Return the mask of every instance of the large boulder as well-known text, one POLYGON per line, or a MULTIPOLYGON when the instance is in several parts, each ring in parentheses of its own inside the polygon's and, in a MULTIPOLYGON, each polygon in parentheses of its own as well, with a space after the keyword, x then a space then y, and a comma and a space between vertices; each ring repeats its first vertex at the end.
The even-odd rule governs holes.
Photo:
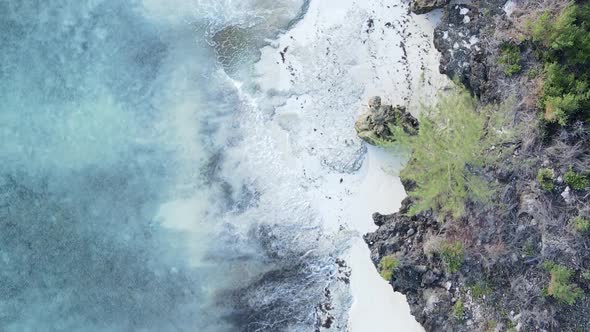
POLYGON ((414 13, 419 14, 423 14, 431 11, 437 8, 440 8, 447 5, 450 1, 448 0, 412 0, 411 5, 411 9, 414 13))
POLYGON ((369 101, 368 109, 360 115, 355 124, 355 129, 358 136, 369 144, 376 145, 381 141, 394 141, 393 134, 391 130, 392 127, 400 127, 408 133, 415 133, 418 128, 418 121, 412 115, 407 112, 405 107, 401 106, 381 105, 381 97, 372 97, 369 101))

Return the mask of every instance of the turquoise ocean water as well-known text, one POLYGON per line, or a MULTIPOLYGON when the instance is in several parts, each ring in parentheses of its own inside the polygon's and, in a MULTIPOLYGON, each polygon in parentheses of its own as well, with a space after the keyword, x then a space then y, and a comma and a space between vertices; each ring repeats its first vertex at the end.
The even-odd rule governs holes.
POLYGON ((248 81, 260 47, 277 34, 283 32, 305 14, 307 3, 301 0, 168 0, 79 0, 0 0, 0 265, 0 331, 312 331, 317 324, 317 297, 322 297, 325 263, 306 246, 294 248, 288 245, 301 232, 286 224, 284 229, 271 229, 263 223, 241 225, 227 222, 258 203, 256 185, 223 171, 226 148, 237 145, 244 134, 232 119, 244 103, 236 91, 236 82, 248 81), (284 257, 307 257, 287 261, 284 257))

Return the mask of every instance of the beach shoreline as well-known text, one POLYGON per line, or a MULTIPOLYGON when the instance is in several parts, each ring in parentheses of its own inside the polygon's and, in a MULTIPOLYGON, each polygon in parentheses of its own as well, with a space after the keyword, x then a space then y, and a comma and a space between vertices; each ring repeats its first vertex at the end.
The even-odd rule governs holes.
POLYGON ((391 286, 378 275, 361 235, 376 230, 371 217, 374 212, 392 213, 398 210, 406 194, 395 172, 400 166, 401 160, 378 148, 364 146, 356 136, 353 129, 354 120, 362 111, 369 97, 379 95, 386 104, 406 105, 414 115, 422 104, 428 104, 450 81, 438 72, 439 56, 432 43, 434 27, 440 16, 440 11, 418 16, 411 14, 406 4, 381 1, 362 4, 351 1, 329 1, 312 1, 305 16, 289 30, 261 50, 261 59, 256 65, 258 76, 256 83, 260 92, 259 105, 271 119, 269 129, 283 154, 286 162, 306 175, 298 181, 305 189, 311 207, 322 220, 322 227, 328 232, 336 233, 343 228, 352 233, 348 250, 343 255, 351 271, 350 284, 352 298, 347 330, 352 332, 373 331, 424 331, 410 314, 408 305, 403 295, 391 291, 391 286))

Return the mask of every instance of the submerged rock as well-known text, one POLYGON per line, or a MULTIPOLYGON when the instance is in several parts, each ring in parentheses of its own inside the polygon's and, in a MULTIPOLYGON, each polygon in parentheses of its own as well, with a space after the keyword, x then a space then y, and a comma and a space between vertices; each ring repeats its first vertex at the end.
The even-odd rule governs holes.
POLYGON ((414 13, 419 14, 423 14, 431 11, 435 9, 440 8, 447 5, 450 1, 448 0, 412 0, 411 7, 411 9, 414 13))
POLYGON ((368 109, 360 115, 355 124, 355 129, 358 136, 369 144, 376 145, 381 141, 394 141, 391 128, 400 126, 406 133, 415 133, 418 128, 418 122, 411 114, 407 112, 405 107, 401 106, 382 105, 380 97, 376 96, 369 99, 368 109))

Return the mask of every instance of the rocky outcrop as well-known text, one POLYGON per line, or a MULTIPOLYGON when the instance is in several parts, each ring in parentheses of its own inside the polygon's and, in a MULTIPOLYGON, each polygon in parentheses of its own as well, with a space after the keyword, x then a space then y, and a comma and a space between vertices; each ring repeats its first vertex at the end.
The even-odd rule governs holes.
POLYGON ((417 14, 423 14, 431 11, 434 9, 440 8, 446 5, 451 1, 447 0, 412 0, 411 5, 411 11, 417 14))
POLYGON ((418 122, 411 114, 407 112, 405 107, 401 106, 382 105, 380 96, 370 98, 367 110, 360 115, 355 124, 355 129, 358 136, 369 144, 376 145, 381 141, 394 141, 392 128, 396 127, 400 127, 406 132, 411 134, 416 132, 418 128, 418 122))
POLYGON ((382 257, 393 257, 398 261, 389 281, 393 289, 405 295, 413 315, 426 331, 447 331, 460 332, 483 331, 506 331, 511 327, 523 327, 522 331, 551 331, 551 321, 552 303, 540 296, 541 288, 548 283, 546 273, 540 268, 534 268, 539 262, 534 258, 542 250, 536 244, 542 241, 536 227, 523 226, 525 218, 514 228, 492 222, 493 211, 468 212, 465 220, 450 220, 440 223, 433 214, 427 211, 411 217, 407 213, 413 202, 411 198, 405 198, 399 212, 391 215, 374 214, 373 219, 379 230, 365 235, 364 239, 371 251, 371 259, 378 268, 382 257), (445 245, 462 242, 461 264, 456 272, 450 269, 445 260, 445 245), (527 256, 522 255, 522 247, 530 246, 527 256), (497 240, 507 236, 513 237, 508 243, 497 240), (490 221, 480 222, 489 217, 490 221))
POLYGON ((447 322, 448 314, 452 305, 452 295, 447 288, 448 277, 444 275, 444 270, 439 261, 429 260, 423 252, 424 240, 435 236, 439 231, 439 224, 428 214, 422 214, 412 217, 405 215, 412 203, 411 198, 406 198, 403 202, 399 213, 389 215, 373 214, 374 223, 380 227, 376 232, 367 234, 363 237, 371 250, 371 258, 377 266, 383 256, 394 256, 398 262, 390 282, 394 290, 400 292, 405 295, 410 306, 412 314, 416 319, 428 331, 448 331, 451 325, 447 322))
MULTIPOLYGON (((378 230, 363 237, 371 250, 371 258, 379 270, 383 258, 394 259, 396 263, 388 280, 393 288, 406 296, 412 313, 427 331, 498 331, 590 331, 590 251, 590 233, 573 230, 572 221, 577 216, 589 217, 590 187, 578 192, 564 184, 563 175, 573 163, 581 170, 590 169, 590 162, 586 158, 590 145, 590 131, 586 125, 573 128, 560 128, 559 137, 540 136, 537 121, 539 110, 534 107, 536 99, 524 103, 538 85, 524 74, 508 77, 499 70, 497 58, 500 45, 515 35, 503 9, 505 0, 476 1, 446 6, 444 16, 435 31, 434 42, 441 55, 440 71, 463 84, 485 104, 515 97, 524 101, 513 106, 520 120, 519 125, 533 123, 512 141, 503 143, 510 151, 499 160, 487 162, 480 175, 497 188, 490 205, 466 201, 464 214, 459 218, 434 216, 429 210, 412 217, 407 213, 414 202, 409 198, 403 201, 400 212, 389 215, 373 214, 378 230), (556 263, 571 273, 567 287, 579 287, 584 294, 571 305, 548 293, 553 278, 545 263, 556 263), (562 175, 555 179, 555 189, 548 191, 541 188, 535 178, 540 167, 552 168, 562 175), (452 257, 453 244, 460 244, 461 260, 453 269, 448 262, 452 257), (568 156, 574 150, 577 157, 568 156)), ((530 45, 525 41, 520 50, 527 59, 522 65, 526 68, 542 68, 530 45)), ((514 1, 513 5, 522 7, 519 12, 544 12, 548 3, 514 1)), ((401 179, 407 192, 411 192, 415 184, 401 179)), ((489 152, 498 150, 499 146, 492 146, 489 152)))
POLYGON ((440 72, 453 79, 457 79, 477 96, 485 95, 489 88, 489 82, 494 81, 489 68, 495 64, 488 63, 491 48, 489 36, 493 35, 496 28, 496 18, 504 14, 503 7, 505 0, 491 0, 489 1, 475 1, 469 4, 458 4, 447 7, 441 21, 435 29, 434 44, 437 50, 441 53, 440 72))
MULTIPOLYGON (((496 28, 497 18, 505 14, 503 8, 507 0, 479 0, 462 3, 451 4, 449 0, 412 0, 411 9, 414 13, 421 14, 429 12, 437 8, 445 8, 444 15, 435 30, 434 39, 435 48, 441 53, 440 72, 454 79, 458 80, 476 95, 487 99, 486 93, 490 90, 488 82, 493 81, 494 72, 489 69, 494 65, 487 63, 492 46, 489 45, 490 40, 484 36, 493 35, 496 28)), ((491 99, 497 97, 492 94, 491 99)))

